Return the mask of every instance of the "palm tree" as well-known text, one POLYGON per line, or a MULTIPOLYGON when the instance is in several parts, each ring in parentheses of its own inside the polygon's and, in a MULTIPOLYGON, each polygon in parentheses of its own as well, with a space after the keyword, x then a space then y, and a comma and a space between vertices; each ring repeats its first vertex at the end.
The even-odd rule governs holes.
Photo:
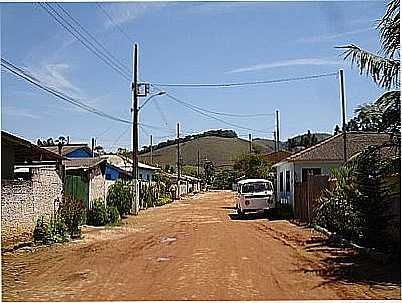
POLYGON ((337 48, 346 49, 343 53, 344 59, 350 59, 352 64, 352 65, 357 64, 361 74, 365 73, 373 78, 374 82, 384 89, 388 90, 392 88, 399 88, 400 84, 399 80, 400 64, 400 4, 399 0, 392 0, 388 3, 386 12, 378 23, 377 28, 380 32, 380 36, 381 48, 378 54, 365 50, 354 44, 342 46, 337 46, 337 48))

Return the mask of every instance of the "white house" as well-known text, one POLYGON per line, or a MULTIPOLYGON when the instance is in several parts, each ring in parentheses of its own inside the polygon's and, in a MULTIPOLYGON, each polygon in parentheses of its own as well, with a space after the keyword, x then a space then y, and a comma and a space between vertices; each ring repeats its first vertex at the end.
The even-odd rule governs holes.
MULTIPOLYGON (((285 201, 293 205, 294 197, 294 187, 296 182, 302 182, 306 180, 307 174, 322 175, 330 175, 330 171, 331 167, 338 167, 342 165, 343 161, 343 136, 342 133, 333 136, 311 147, 305 149, 288 157, 272 166, 277 168, 277 188, 276 192, 278 201, 285 201)), ((389 140, 391 135, 383 133, 353 132, 348 132, 346 136, 346 147, 348 159, 362 150, 366 147, 372 145, 379 145, 389 140)))

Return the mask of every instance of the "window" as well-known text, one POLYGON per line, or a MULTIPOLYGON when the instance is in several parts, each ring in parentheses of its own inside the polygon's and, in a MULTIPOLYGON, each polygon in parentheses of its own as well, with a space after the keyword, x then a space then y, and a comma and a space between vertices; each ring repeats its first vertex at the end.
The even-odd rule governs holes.
POLYGON ((150 179, 150 175, 148 173, 147 175, 147 179, 149 182, 150 179))
POLYGON ((111 180, 111 174, 107 173, 106 176, 106 180, 111 180))
POLYGON ((283 172, 280 172, 280 181, 279 179, 280 183, 280 192, 283 192, 284 191, 284 187, 283 184, 284 186, 283 182, 284 184, 283 179, 284 179, 283 172))
POLYGON ((321 168, 302 168, 302 182, 306 182, 307 180, 307 176, 311 174, 312 175, 320 175, 321 173, 321 168))
POLYGON ((290 171, 286 171, 286 192, 290 192, 290 171))
POLYGON ((257 182, 253 183, 247 183, 242 186, 242 193, 254 193, 267 191, 272 190, 272 187, 270 183, 260 182, 257 182))
POLYGON ((143 176, 140 172, 139 177, 141 180, 143 177, 143 176))

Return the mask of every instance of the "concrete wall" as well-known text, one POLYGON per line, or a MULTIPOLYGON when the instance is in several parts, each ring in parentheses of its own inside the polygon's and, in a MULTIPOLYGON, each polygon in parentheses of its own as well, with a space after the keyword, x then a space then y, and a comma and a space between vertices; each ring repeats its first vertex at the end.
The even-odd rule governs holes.
POLYGON ((99 166, 98 166, 90 170, 89 193, 89 201, 90 209, 92 206, 92 200, 97 199, 101 198, 106 202, 105 188, 106 184, 105 176, 103 175, 101 170, 99 166))
POLYGON ((30 180, 2 180, 1 197, 1 234, 2 245, 6 245, 31 238, 37 219, 43 216, 51 216, 57 209, 62 197, 63 186, 61 178, 53 165, 48 167, 31 168, 32 176, 30 180))

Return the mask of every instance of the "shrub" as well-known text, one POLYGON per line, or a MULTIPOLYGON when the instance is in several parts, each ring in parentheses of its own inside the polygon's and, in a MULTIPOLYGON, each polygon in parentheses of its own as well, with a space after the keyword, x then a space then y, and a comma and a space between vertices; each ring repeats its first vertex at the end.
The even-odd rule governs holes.
POLYGON ((165 195, 161 196, 157 199, 157 200, 155 204, 157 206, 161 206, 169 203, 173 201, 172 200, 169 196, 165 195))
POLYGON ((276 207, 278 216, 283 218, 286 219, 290 219, 294 217, 292 204, 288 203, 280 203, 278 202, 276 207))
POLYGON ((107 220, 108 224, 114 225, 120 223, 121 219, 119 212, 117 208, 112 206, 108 206, 110 207, 107 207, 107 220))
POLYGON ((102 226, 107 224, 108 222, 108 215, 105 204, 103 200, 104 199, 94 199, 92 203, 92 208, 88 211, 87 216, 87 224, 97 226, 102 226))
POLYGON ((130 185, 118 180, 114 184, 109 187, 107 195, 107 205, 116 207, 120 215, 123 216, 129 213, 131 206, 133 193, 132 195, 132 188, 130 185))
POLYGON ((62 219, 58 216, 50 219, 46 219, 42 216, 41 218, 37 220, 37 223, 34 230, 33 237, 35 243, 48 244, 64 242, 69 240, 69 234, 68 229, 62 219))
POLYGON ((85 215, 85 208, 82 201, 70 196, 66 196, 63 202, 60 203, 57 214, 67 227, 67 229, 71 237, 77 237, 81 236, 81 231, 79 226, 82 222, 85 215))

